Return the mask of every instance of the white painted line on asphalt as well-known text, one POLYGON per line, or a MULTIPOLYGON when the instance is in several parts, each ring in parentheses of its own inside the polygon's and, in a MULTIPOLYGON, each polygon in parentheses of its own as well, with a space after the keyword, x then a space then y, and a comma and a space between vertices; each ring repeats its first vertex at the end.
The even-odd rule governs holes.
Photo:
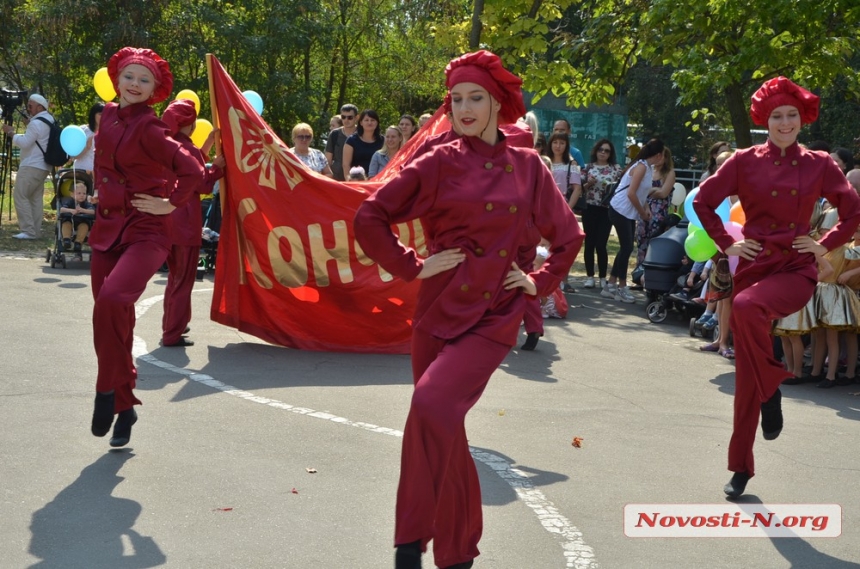
MULTIPOLYGON (((535 487, 526 475, 498 455, 470 447, 473 458, 482 462, 512 487, 519 498, 534 512, 543 528, 550 533, 561 537, 566 569, 596 569, 598 565, 593 549, 584 542, 582 532, 569 521, 539 489, 535 487)), ((134 336, 133 356, 152 365, 177 374, 232 396, 286 411, 353 427, 376 433, 402 438, 402 431, 358 421, 354 421, 328 413, 291 405, 277 400, 259 396, 224 383, 208 375, 203 374, 162 361, 149 353, 142 338, 134 336)), ((134 315, 139 319, 154 305, 163 301, 163 294, 137 302, 134 315)), ((210 292, 214 289, 196 289, 192 292, 210 292)))

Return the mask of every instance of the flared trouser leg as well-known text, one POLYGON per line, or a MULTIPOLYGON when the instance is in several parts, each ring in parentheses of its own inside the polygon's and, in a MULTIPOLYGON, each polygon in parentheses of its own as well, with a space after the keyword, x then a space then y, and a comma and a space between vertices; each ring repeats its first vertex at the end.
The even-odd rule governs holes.
POLYGON ((477 545, 482 533, 481 493, 477 472, 469 450, 464 424, 466 413, 478 400, 492 374, 510 351, 510 347, 473 333, 467 333, 453 340, 441 340, 417 330, 413 334, 412 353, 415 388, 404 434, 396 512, 395 545, 421 541, 423 549, 432 538, 436 566, 446 567, 473 559, 479 554, 477 545))
POLYGON ((91 262, 91 279, 94 299, 93 320, 93 336, 98 365, 96 388, 98 392, 115 391, 115 409, 117 413, 128 409, 141 402, 133 394, 137 374, 132 355, 135 319, 134 304, 143 293, 149 280, 163 263, 168 250, 150 242, 144 241, 106 252, 93 251, 91 262))
POLYGON ((526 333, 536 333, 543 335, 544 331, 540 300, 540 299, 536 297, 533 299, 527 299, 524 317, 524 325, 526 333))
POLYGON ((781 383, 790 375, 774 356, 771 329, 773 320, 787 316, 801 309, 810 300, 815 288, 815 283, 805 276, 794 273, 776 273, 765 277, 755 284, 736 293, 733 300, 731 326, 735 344, 736 364, 733 431, 728 452, 728 470, 735 472, 746 472, 750 477, 754 475, 753 447, 761 411, 761 404, 772 397, 781 383))
POLYGON ((165 345, 177 343, 180 339, 191 320, 191 296, 196 278, 197 266, 200 248, 196 246, 186 246, 174 245, 167 258, 169 272, 164 297, 164 312, 162 324, 163 333, 162 340, 165 345))

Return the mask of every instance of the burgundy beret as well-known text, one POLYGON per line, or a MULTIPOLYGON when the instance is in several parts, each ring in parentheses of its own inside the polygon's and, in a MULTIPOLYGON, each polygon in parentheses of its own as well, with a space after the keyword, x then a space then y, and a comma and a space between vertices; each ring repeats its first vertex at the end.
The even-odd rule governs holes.
POLYGON ((802 125, 812 123, 817 119, 819 110, 819 97, 784 77, 780 76, 767 81, 752 95, 750 113, 754 123, 761 126, 767 126, 770 115, 775 108, 787 105, 793 106, 799 110, 802 125))
POLYGON ((197 112, 193 101, 186 99, 179 99, 171 102, 162 114, 162 121, 169 127, 172 136, 177 134, 183 127, 194 124, 197 118, 197 112))
POLYGON ((146 67, 153 75, 156 82, 156 87, 148 104, 154 104, 165 100, 170 96, 173 86, 173 77, 168 62, 163 59, 153 50, 144 48, 124 47, 112 56, 108 63, 107 70, 116 92, 119 94, 119 76, 122 70, 129 65, 136 64, 146 67))
MULTIPOLYGON (((521 79, 503 67, 500 59, 497 55, 485 50, 466 54, 451 61, 446 68, 446 85, 449 90, 458 83, 468 82, 475 83, 485 88, 501 105, 499 113, 499 124, 515 123, 526 111, 523 100, 521 79)), ((450 95, 445 98, 445 112, 450 112, 451 108, 450 95)))

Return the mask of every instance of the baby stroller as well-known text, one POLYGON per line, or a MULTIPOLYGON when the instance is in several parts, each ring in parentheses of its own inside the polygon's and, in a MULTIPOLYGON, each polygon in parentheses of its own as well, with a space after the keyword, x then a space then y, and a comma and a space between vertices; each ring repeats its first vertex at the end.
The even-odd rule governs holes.
POLYGON ((197 278, 202 279, 206 272, 214 272, 221 226, 221 208, 220 197, 218 193, 218 184, 216 181, 216 186, 211 198, 201 199, 201 205, 203 217, 201 259, 198 265, 197 278))
POLYGON ((692 265, 685 265, 681 262, 685 255, 684 243, 687 236, 687 223, 681 222, 650 241, 642 266, 644 270, 643 279, 643 286, 650 302, 646 307, 646 313, 650 322, 659 323, 665 320, 672 309, 685 318, 701 315, 704 311, 704 306, 693 301, 698 295, 704 283, 700 283, 690 291, 689 296, 677 295, 684 287, 686 277, 692 265))
MULTIPOLYGON (((51 202, 51 208, 57 211, 57 218, 55 230, 55 242, 53 251, 48 248, 45 261, 53 268, 60 264, 65 270, 67 266, 67 259, 64 251, 62 239, 62 220, 59 211, 62 200, 74 197, 74 189, 77 182, 82 182, 86 185, 88 199, 93 196, 93 182, 92 175, 85 170, 73 169, 59 169, 52 180, 55 192, 51 202)), ((85 258, 89 260, 91 252, 85 258)))

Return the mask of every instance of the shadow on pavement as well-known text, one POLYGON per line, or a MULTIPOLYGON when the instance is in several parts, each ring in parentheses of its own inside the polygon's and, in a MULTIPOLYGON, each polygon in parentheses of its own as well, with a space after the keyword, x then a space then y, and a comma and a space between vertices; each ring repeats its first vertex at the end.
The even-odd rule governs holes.
POLYGON ((138 534, 133 527, 142 510, 141 505, 133 500, 111 496, 114 489, 124 479, 117 474, 125 462, 134 456, 130 451, 108 452, 81 471, 79 477, 42 508, 33 514, 30 528, 32 535, 28 552, 43 560, 31 566, 32 569, 63 568, 75 567, 128 569, 154 567, 166 563, 166 557, 152 538, 138 534), (129 552, 125 551, 123 535, 131 546, 129 552))
POLYGON ((547 486, 569 480, 567 475, 541 470, 518 464, 512 458, 493 450, 469 446, 476 464, 482 488, 482 503, 486 506, 500 506, 515 502, 519 499, 513 487, 527 488, 528 484, 536 488, 547 486))
MULTIPOLYGON (((839 569, 860 569, 860 564, 837 558, 819 551, 807 539, 796 537, 770 538, 770 540, 777 552, 794 568, 839 569)), ((758 495, 746 494, 731 502, 741 505, 746 504, 763 504, 758 495)))

